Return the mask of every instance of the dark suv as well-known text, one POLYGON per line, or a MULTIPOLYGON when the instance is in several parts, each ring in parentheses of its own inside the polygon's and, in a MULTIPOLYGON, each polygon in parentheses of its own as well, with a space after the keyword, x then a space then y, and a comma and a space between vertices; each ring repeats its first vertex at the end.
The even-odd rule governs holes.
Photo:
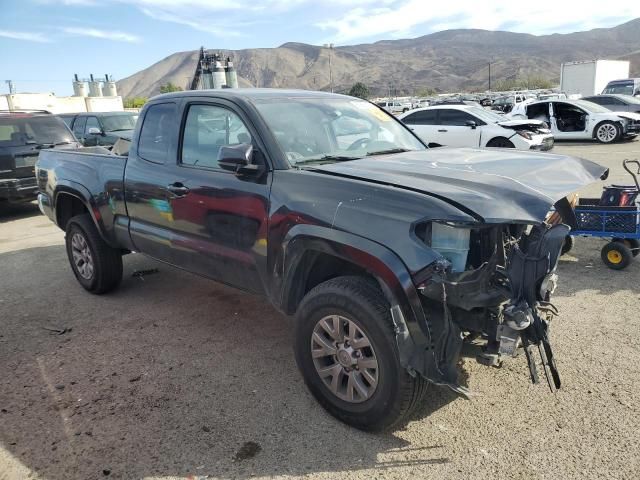
POLYGON ((97 146, 112 147, 119 138, 130 140, 139 114, 132 112, 89 112, 87 113, 65 114, 59 115, 65 122, 84 146, 97 146))
POLYGON ((12 112, 0 111, 0 202, 9 202, 30 201, 35 199, 37 195, 37 185, 34 168, 41 150, 47 148, 75 148, 79 146, 73 134, 61 119, 44 111, 26 111, 12 112))

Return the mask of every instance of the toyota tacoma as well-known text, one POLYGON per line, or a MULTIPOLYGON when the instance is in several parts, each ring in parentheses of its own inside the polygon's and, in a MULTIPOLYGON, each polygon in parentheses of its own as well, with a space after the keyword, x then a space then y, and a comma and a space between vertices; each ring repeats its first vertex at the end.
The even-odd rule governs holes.
POLYGON ((474 344, 481 362, 492 365, 523 351, 534 383, 544 374, 553 390, 561 385, 549 339, 549 322, 556 312, 550 298, 557 281, 556 263, 573 218, 565 196, 581 187, 605 177, 608 171, 595 163, 567 156, 502 149, 431 149, 391 114, 368 102, 347 96, 316 92, 257 89, 176 92, 155 97, 142 109, 127 157, 89 149, 41 152, 37 166, 40 209, 66 233, 66 249, 71 268, 80 285, 96 295, 115 289, 123 275, 122 255, 136 251, 171 265, 265 297, 282 313, 295 316, 294 348, 296 361, 307 385, 320 404, 340 420, 363 430, 381 430, 396 427, 428 394, 428 384, 444 385, 463 395, 469 394, 458 378, 458 364, 463 344, 474 344), (544 222, 553 205, 567 223, 551 226, 544 222))

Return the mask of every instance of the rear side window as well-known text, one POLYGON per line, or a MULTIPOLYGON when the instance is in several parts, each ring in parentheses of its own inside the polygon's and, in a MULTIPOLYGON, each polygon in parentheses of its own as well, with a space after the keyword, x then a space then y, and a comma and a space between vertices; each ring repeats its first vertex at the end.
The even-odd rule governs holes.
POLYGON ((411 125, 436 125, 436 110, 425 110, 412 113, 403 119, 403 123, 411 125))
POLYGON ((146 160, 157 163, 165 163, 167 160, 172 137, 174 132, 175 112, 175 103, 164 103, 150 106, 148 109, 144 118, 139 140, 138 149, 138 153, 140 157, 146 160))

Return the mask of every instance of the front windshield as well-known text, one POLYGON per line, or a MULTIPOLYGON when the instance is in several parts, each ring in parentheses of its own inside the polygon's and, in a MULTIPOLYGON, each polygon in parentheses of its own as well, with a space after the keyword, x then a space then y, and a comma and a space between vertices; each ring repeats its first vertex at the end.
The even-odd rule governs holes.
POLYGON ((610 84, 603 92, 603 94, 615 94, 634 95, 634 82, 624 82, 626 83, 610 84))
POLYGON ((353 98, 328 97, 330 98, 282 98, 256 99, 255 104, 291 165, 301 165, 305 163, 345 161, 378 154, 427 149, 424 145, 404 127, 390 115, 365 101, 353 98))
POLYGON ((578 106, 589 112, 594 113, 610 113, 610 110, 600 105, 584 100, 575 100, 574 102, 576 106, 578 106))
POLYGON ((109 132, 127 130, 133 130, 137 121, 138 115, 133 113, 131 114, 122 114, 109 116, 105 116, 101 117, 102 122, 105 131, 109 132))
POLYGON ((496 123, 505 121, 505 117, 495 113, 489 110, 487 110, 481 107, 469 107, 467 111, 487 123, 496 123))
POLYGON ((45 115, 39 116, 28 116, 9 115, 0 117, 0 147, 4 146, 51 145, 69 143, 76 141, 72 134, 62 119, 54 116, 45 115))

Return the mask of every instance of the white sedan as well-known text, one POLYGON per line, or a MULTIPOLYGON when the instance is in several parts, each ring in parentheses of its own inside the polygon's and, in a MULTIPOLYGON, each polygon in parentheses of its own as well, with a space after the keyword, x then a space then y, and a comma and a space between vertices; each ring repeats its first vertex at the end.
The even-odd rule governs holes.
POLYGON ((515 107, 508 116, 514 119, 536 119, 546 121, 550 126, 553 134, 557 140, 574 140, 595 139, 602 143, 611 143, 617 140, 636 137, 640 131, 640 115, 632 112, 613 112, 597 104, 583 100, 545 100, 520 104, 515 107))
POLYGON ((517 120, 509 119, 478 106, 460 105, 442 105, 413 110, 399 115, 398 118, 411 128, 421 139, 431 146, 472 147, 491 147, 514 148, 524 150, 548 150, 553 147, 554 139, 544 122, 536 120, 517 120))

